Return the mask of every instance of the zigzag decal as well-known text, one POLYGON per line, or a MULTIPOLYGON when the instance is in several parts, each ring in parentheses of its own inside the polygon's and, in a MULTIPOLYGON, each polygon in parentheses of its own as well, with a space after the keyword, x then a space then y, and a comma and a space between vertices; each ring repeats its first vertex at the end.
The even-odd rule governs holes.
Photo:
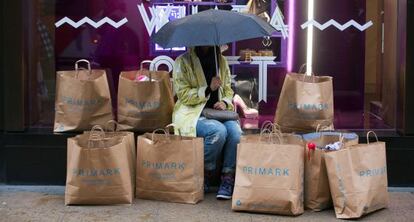
POLYGON ((343 31, 351 26, 353 26, 358 29, 358 30, 363 31, 367 29, 374 24, 372 23, 374 22, 370 21, 363 25, 361 25, 355 21, 353 20, 348 21, 348 22, 343 25, 332 19, 327 22, 323 24, 323 25, 318 22, 314 20, 307 21, 307 22, 301 25, 301 28, 304 29, 310 26, 313 26, 321 30, 323 30, 329 27, 330 26, 334 26, 338 29, 342 31, 343 31))
POLYGON ((56 28, 60 27, 61 26, 66 23, 70 25, 75 28, 77 28, 86 23, 94 27, 94 28, 98 28, 104 24, 107 23, 115 28, 118 28, 128 22, 128 18, 124 18, 118 22, 115 22, 111 19, 107 17, 104 18, 97 22, 94 21, 87 17, 85 17, 79 21, 78 22, 74 22, 74 21, 67 17, 62 18, 62 19, 55 23, 56 28))

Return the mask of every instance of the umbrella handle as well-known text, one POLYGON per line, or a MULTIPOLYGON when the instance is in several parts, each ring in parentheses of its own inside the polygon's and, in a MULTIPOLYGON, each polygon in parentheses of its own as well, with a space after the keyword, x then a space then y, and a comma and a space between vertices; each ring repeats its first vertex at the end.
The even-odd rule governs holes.
POLYGON ((215 63, 216 72, 216 76, 220 78, 220 70, 218 64, 217 49, 217 48, 218 47, 214 46, 215 63))

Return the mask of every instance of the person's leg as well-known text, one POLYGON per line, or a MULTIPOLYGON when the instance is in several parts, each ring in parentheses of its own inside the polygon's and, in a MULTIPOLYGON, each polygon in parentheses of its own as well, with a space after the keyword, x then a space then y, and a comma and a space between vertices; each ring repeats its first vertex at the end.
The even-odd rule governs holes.
POLYGON ((224 125, 227 131, 226 143, 223 148, 224 149, 223 153, 224 157, 223 163, 221 183, 217 194, 217 198, 226 200, 231 199, 233 193, 235 177, 236 159, 237 145, 240 141, 241 134, 242 132, 239 123, 236 121, 225 121, 224 125))
POLYGON ((223 152, 224 154, 222 173, 235 173, 236 163, 236 159, 237 145, 239 144, 242 131, 240 125, 237 121, 227 121, 223 123, 226 128, 227 132, 226 142, 223 148, 223 152))
POLYGON ((202 117, 198 120, 196 129, 198 137, 204 138, 204 158, 205 180, 205 192, 208 192, 209 184, 210 177, 213 175, 216 168, 217 158, 221 152, 223 148, 227 136, 227 132, 225 126, 218 121, 209 119, 202 117))

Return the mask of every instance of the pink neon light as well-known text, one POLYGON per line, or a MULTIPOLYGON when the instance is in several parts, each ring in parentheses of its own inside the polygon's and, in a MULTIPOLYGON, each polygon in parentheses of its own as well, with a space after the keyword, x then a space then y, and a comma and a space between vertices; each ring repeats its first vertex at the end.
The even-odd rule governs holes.
POLYGON ((288 23, 289 29, 288 27, 289 33, 288 41, 287 60, 287 71, 290 72, 292 71, 293 67, 293 62, 294 42, 294 34, 295 14, 294 12, 295 8, 295 0, 289 0, 289 14, 288 23))

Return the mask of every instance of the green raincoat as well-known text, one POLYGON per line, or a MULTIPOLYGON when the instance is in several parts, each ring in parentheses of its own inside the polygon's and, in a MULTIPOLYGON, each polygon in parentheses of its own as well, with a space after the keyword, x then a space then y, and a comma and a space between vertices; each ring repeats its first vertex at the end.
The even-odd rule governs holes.
MULTIPOLYGON (((205 77, 200 61, 195 52, 194 48, 190 48, 188 52, 180 56, 176 59, 173 74, 174 84, 174 88, 178 97, 178 100, 175 105, 172 119, 175 129, 175 133, 177 136, 180 129, 180 135, 196 137, 196 125, 201 113, 209 98, 209 96, 205 98, 205 91, 208 86, 205 77)), ((227 109, 232 111, 234 108, 232 103, 233 91, 231 88, 231 75, 227 61, 224 56, 220 56, 219 59, 220 78, 223 84, 219 89, 219 101, 224 101, 228 104, 227 109)))

